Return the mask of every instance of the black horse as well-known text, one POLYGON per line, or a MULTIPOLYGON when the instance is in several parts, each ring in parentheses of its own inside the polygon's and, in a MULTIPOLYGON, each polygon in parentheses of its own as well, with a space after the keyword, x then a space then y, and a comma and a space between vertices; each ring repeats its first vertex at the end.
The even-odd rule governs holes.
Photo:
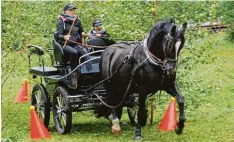
POLYGON ((184 109, 184 98, 179 91, 176 82, 176 73, 179 54, 184 45, 185 40, 184 33, 186 29, 187 23, 184 23, 180 29, 178 28, 173 19, 168 19, 170 20, 157 23, 152 29, 146 38, 142 42, 129 44, 116 44, 109 47, 104 51, 101 57, 100 66, 101 74, 103 79, 109 78, 109 80, 104 83, 107 91, 107 99, 106 103, 111 106, 95 112, 101 115, 108 115, 112 114, 112 124, 113 122, 112 131, 115 134, 119 134, 120 131, 119 120, 122 114, 123 103, 129 94, 134 93, 139 93, 139 107, 137 116, 138 118, 138 123, 136 126, 136 140, 141 139, 141 127, 145 126, 147 118, 147 112, 145 102, 148 94, 155 93, 159 90, 163 90, 172 96, 175 97, 179 105, 179 121, 177 124, 176 134, 181 134, 184 127, 185 118, 184 109))

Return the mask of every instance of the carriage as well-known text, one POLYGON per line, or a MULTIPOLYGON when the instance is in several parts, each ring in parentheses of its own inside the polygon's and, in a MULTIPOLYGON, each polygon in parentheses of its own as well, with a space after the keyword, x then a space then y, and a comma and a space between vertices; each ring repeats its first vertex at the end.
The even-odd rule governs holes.
MULTIPOLYGON (((140 42, 132 43, 128 44, 124 43, 111 45, 106 50, 104 45, 102 50, 93 48, 91 52, 86 55, 81 56, 77 68, 71 71, 65 58, 62 48, 58 43, 55 35, 53 41, 54 48, 50 50, 54 52, 51 56, 52 67, 45 67, 43 58, 44 52, 42 48, 37 46, 29 46, 29 70, 33 77, 40 76, 40 82, 33 87, 32 94, 32 102, 41 118, 44 122, 45 126, 48 127, 50 116, 50 109, 53 113, 55 126, 59 133, 65 134, 70 132, 72 121, 72 112, 76 111, 95 110, 97 115, 108 117, 112 120, 112 134, 119 134, 121 129, 119 123, 122 113, 122 108, 126 107, 131 124, 136 126, 135 133, 136 140, 142 140, 141 128, 146 125, 147 113, 145 103, 148 94, 155 93, 160 90, 164 90, 177 100, 179 109, 179 120, 176 124, 175 132, 180 135, 183 131, 185 119, 184 104, 184 98, 180 92, 176 80, 176 74, 178 63, 178 57, 181 51, 184 46, 185 40, 184 34, 187 26, 186 22, 180 26, 175 24, 174 18, 170 18, 169 20, 156 23, 145 38, 140 42), (67 78, 77 69, 78 73, 78 88, 70 87, 67 78), (39 55, 39 66, 35 67, 31 67, 31 55, 39 55), (81 59, 88 55, 92 58, 84 63, 81 59), (92 71, 86 68, 87 63, 92 63, 92 71), (97 109, 100 106, 105 106, 98 110, 97 109)), ((96 43, 102 44, 98 40, 96 43)))
MULTIPOLYGON (((96 84, 101 81, 102 81, 100 76, 99 63, 100 58, 101 54, 107 46, 104 46, 107 44, 101 39, 94 39, 89 41, 88 44, 93 45, 94 48, 90 48, 91 52, 85 55, 80 57, 79 61, 79 65, 72 72, 70 67, 62 48, 58 42, 55 32, 53 40, 53 48, 47 49, 49 53, 51 61, 52 66, 46 66, 44 58, 45 52, 43 48, 38 46, 32 45, 28 45, 29 51, 28 57, 29 59, 29 71, 32 76, 33 80, 39 77, 39 83, 37 83, 32 87, 31 105, 35 106, 35 110, 36 110, 40 118, 44 123, 44 125, 48 128, 49 123, 50 119, 50 112, 52 112, 55 126, 57 131, 62 134, 70 133, 72 124, 72 112, 79 112, 84 111, 93 110, 97 107, 102 105, 105 101, 106 97, 106 89, 102 83, 96 84), (79 72, 78 73, 78 83, 76 88, 72 87, 69 82, 70 74, 75 71, 79 72), (91 62, 92 66, 92 70, 87 70, 86 64, 91 62), (35 58, 39 58, 38 64, 34 67, 31 62, 35 62, 35 58), (86 56, 91 56, 90 60, 83 62, 82 59, 86 56)), ((138 94, 132 94, 124 101, 123 105, 127 107, 127 111, 131 124, 134 125, 136 124, 136 113, 138 94)))

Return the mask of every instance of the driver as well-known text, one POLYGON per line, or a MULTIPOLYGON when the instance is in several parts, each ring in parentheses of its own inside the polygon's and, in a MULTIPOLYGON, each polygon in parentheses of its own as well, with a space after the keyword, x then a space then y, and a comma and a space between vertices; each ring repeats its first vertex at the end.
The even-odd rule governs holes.
MULTIPOLYGON (((82 37, 85 37, 85 33, 82 26, 81 21, 75 14, 75 10, 76 8, 73 4, 69 3, 64 6, 64 12, 59 15, 58 24, 57 22, 58 39, 60 44, 63 48, 64 53, 67 55, 69 55, 70 63, 71 70, 74 70, 77 66, 79 57, 88 53, 88 50, 82 46, 74 43, 75 42, 81 43, 82 39, 82 37)), ((71 74, 71 84, 73 87, 77 86, 77 71, 75 71, 75 72, 71 74)), ((87 70, 91 70, 93 68, 89 65, 86 65, 87 70)), ((90 59, 89 55, 84 58, 85 61, 90 59)))

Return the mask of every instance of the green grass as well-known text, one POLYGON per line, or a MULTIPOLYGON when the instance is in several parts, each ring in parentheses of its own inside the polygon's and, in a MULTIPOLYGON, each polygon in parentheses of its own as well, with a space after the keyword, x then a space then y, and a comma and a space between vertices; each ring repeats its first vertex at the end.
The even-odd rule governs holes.
MULTIPOLYGON (((145 141, 161 141, 170 142, 174 141, 205 142, 227 142, 234 141, 234 78, 234 46, 225 41, 223 33, 215 36, 211 39, 218 41, 216 46, 208 51, 207 52, 211 53, 211 56, 216 58, 211 64, 200 64, 190 71, 189 78, 192 79, 198 78, 202 80, 193 86, 198 87, 209 89, 209 94, 195 94, 193 100, 200 105, 194 109, 190 109, 193 107, 191 101, 188 96, 193 94, 182 94, 185 96, 185 100, 188 104, 185 111, 187 120, 185 125, 186 125, 182 135, 177 135, 173 132, 162 132, 158 130, 158 126, 162 118, 169 101, 169 95, 162 95, 161 100, 156 99, 157 102, 153 125, 147 124, 143 129, 142 133, 145 141), (198 95, 199 97, 203 99, 196 99, 198 95)), ((13 100, 25 77, 27 77, 27 69, 26 54, 20 55, 17 54, 16 66, 12 73, 2 88, 2 141, 6 140, 11 141, 30 141, 30 118, 29 103, 23 104, 12 104, 13 100)), ((50 121, 49 130, 53 138, 47 141, 79 141, 83 142, 90 141, 100 142, 113 141, 118 141, 122 142, 129 141, 134 141, 134 133, 135 128, 129 125, 126 110, 124 113, 123 119, 122 134, 118 137, 113 136, 110 131, 110 125, 106 119, 96 119, 91 111, 86 112, 73 112, 73 122, 71 134, 67 135, 61 135, 57 133, 52 120, 50 121)), ((186 88, 180 87, 181 92, 186 88)), ((5 80, 4 76, 1 81, 5 80)))

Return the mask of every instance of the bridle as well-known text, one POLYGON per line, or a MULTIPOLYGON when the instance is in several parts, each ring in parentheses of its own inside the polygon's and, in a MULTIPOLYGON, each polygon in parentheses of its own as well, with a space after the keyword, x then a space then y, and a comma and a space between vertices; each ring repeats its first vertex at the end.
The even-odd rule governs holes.
POLYGON ((164 72, 168 70, 166 66, 166 64, 168 61, 172 62, 176 62, 177 65, 177 58, 175 59, 167 58, 166 49, 169 48, 170 48, 171 51, 173 47, 172 42, 173 44, 173 39, 174 39, 170 34, 169 32, 166 37, 164 39, 162 45, 163 43, 163 53, 165 58, 163 59, 165 60, 162 60, 156 56, 151 52, 149 50, 147 47, 147 43, 149 35, 145 38, 141 44, 143 46, 143 50, 146 56, 147 59, 148 57, 148 61, 152 64, 156 66, 160 66, 161 68, 164 72))

